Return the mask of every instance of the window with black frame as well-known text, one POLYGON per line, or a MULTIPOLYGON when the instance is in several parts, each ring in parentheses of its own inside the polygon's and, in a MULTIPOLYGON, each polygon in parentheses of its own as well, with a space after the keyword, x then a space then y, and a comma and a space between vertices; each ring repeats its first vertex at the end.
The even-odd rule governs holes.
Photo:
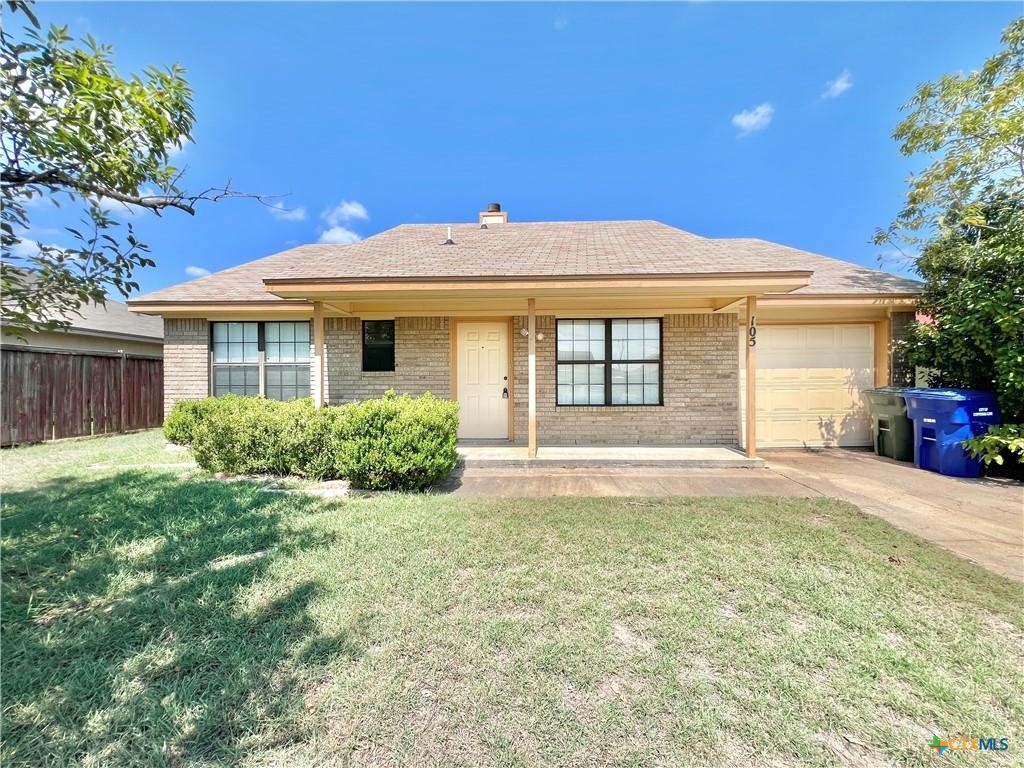
POLYGON ((362 371, 367 372, 389 372, 395 370, 395 320, 367 320, 362 323, 362 371))
POLYGON ((211 324, 212 390, 214 397, 230 393, 255 397, 262 391, 268 399, 291 400, 306 397, 310 395, 310 327, 307 321, 287 321, 283 322, 215 322, 211 324))
POLYGON ((569 319, 556 321, 556 344, 557 370, 556 403, 560 406, 621 406, 632 405, 655 406, 663 403, 661 345, 662 320, 658 318, 626 319, 569 319))

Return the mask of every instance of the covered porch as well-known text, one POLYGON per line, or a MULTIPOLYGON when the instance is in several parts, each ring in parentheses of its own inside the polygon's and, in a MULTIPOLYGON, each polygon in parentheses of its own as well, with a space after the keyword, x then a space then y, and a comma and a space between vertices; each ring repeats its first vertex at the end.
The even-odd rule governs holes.
POLYGON ((416 365, 433 367, 432 392, 460 402, 460 438, 490 438, 499 444, 464 444, 464 460, 472 462, 534 462, 576 467, 625 463, 658 466, 756 466, 756 317, 758 297, 806 286, 810 272, 768 272, 634 277, 408 280, 369 281, 293 278, 265 279, 266 289, 312 317, 311 393, 317 406, 339 401, 330 381, 340 375, 331 369, 328 323, 350 327, 377 321, 395 322, 395 349, 405 362, 398 391, 415 390, 416 365), (415 328, 417 321, 433 322, 429 350, 410 336, 402 340, 402 328, 415 328), (447 331, 448 382, 438 386, 439 336, 447 331), (564 337, 580 330, 574 323, 588 326, 574 349, 563 351, 564 337), (634 326, 641 327, 637 353, 616 353, 614 344, 632 350, 634 326), (582 369, 590 369, 591 380, 577 381, 582 369), (632 373, 645 377, 633 388, 632 373))

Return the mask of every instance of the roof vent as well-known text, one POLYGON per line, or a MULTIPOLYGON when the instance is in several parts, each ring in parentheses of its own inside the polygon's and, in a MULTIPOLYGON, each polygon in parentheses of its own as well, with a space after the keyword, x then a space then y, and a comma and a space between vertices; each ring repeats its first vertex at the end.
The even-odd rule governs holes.
POLYGON ((508 222, 508 216, 507 212, 502 211, 500 203, 493 202, 487 204, 486 211, 479 213, 479 221, 481 228, 485 228, 489 225, 496 224, 503 224, 508 222))
POLYGON ((447 245, 454 245, 455 243, 452 237, 452 229, 449 225, 447 228, 447 236, 445 240, 442 244, 447 245))

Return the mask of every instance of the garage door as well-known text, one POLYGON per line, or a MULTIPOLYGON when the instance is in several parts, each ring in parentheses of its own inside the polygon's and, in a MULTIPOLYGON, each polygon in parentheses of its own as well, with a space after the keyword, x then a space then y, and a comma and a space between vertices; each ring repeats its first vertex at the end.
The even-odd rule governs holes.
POLYGON ((871 444, 870 427, 862 391, 874 385, 873 325, 847 325, 763 326, 757 332, 757 443, 765 447, 824 446, 865 446, 871 444))

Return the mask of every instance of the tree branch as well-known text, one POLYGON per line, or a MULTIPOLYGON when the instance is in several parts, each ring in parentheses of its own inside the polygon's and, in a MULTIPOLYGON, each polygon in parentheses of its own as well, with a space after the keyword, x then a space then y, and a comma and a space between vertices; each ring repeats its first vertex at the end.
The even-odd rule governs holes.
POLYGON ((197 194, 139 195, 126 194, 99 184, 80 180, 54 169, 34 173, 20 169, 4 168, 0 176, 0 185, 7 189, 36 185, 61 186, 72 189, 89 198, 105 198, 128 205, 152 210, 158 214, 164 209, 173 208, 183 211, 191 215, 195 214, 195 203, 202 201, 216 202, 228 198, 242 198, 255 199, 264 204, 274 196, 240 192, 230 188, 230 181, 223 187, 210 187, 197 194))

